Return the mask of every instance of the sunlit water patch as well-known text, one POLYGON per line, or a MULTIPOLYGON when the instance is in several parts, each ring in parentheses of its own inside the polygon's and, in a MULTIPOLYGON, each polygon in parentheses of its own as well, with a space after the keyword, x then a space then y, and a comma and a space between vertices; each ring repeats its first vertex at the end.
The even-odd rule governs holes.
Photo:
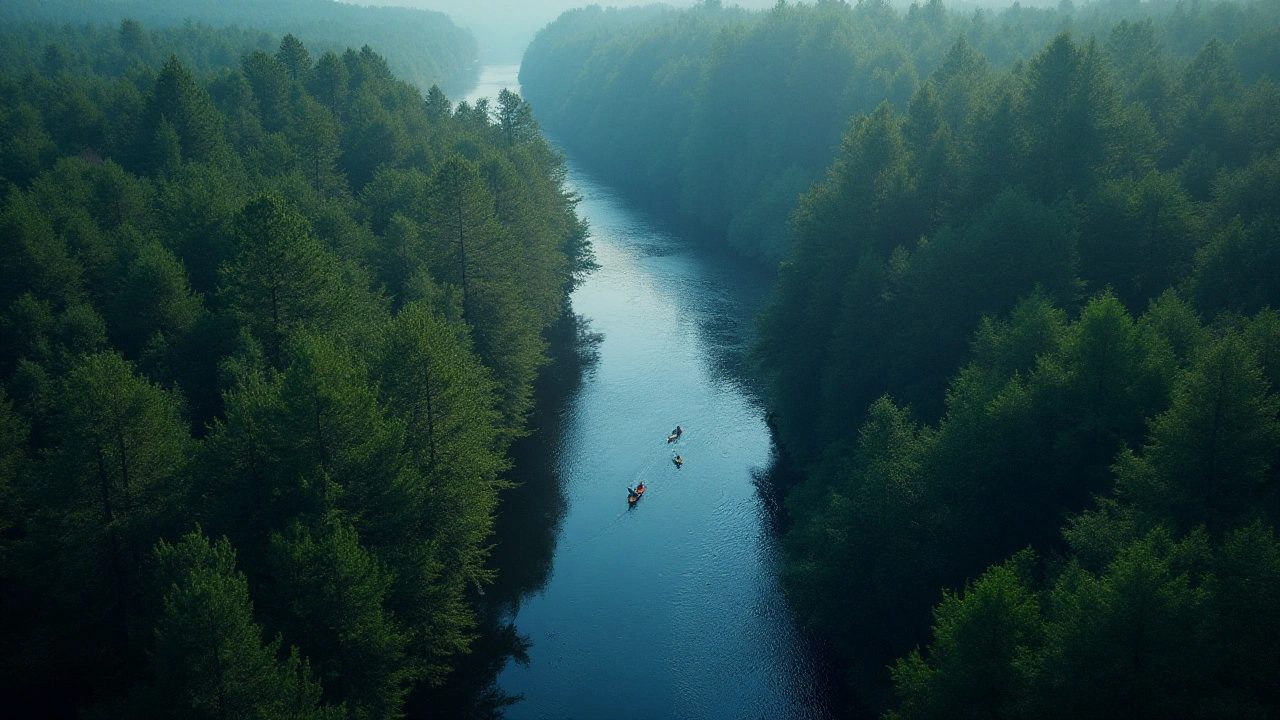
POLYGON ((473 106, 480 98, 488 98, 491 105, 496 105, 497 98, 501 90, 508 89, 516 93, 520 93, 519 74, 520 65, 516 64, 506 65, 485 66, 481 69, 478 82, 472 90, 461 98, 473 106))

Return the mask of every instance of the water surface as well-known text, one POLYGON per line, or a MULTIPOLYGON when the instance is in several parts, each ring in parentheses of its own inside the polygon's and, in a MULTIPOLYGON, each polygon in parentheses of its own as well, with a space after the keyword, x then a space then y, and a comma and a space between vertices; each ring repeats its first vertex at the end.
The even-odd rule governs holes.
MULTIPOLYGON (((484 602, 500 645, 528 662, 487 662, 501 693, 522 699, 505 710, 507 718, 830 718, 828 666, 796 625, 775 581, 779 552, 766 476, 774 452, 758 397, 743 370, 755 316, 765 299, 772 276, 752 264, 701 249, 596 180, 570 159, 568 182, 583 199, 578 212, 589 220, 600 269, 572 296, 573 309, 598 342, 579 344, 576 362, 558 362, 544 380, 533 434, 516 448, 518 488, 505 494, 493 562, 502 574, 484 602), (634 508, 627 507, 627 489, 643 481, 648 491, 634 508), (669 445, 667 434, 679 423, 686 433, 669 445), (682 469, 671 462, 678 453, 686 460, 682 469)), ((512 86, 518 67, 488 69, 469 101, 512 86)))
POLYGON ((480 69, 478 81, 472 89, 461 98, 473 106, 479 98, 489 98, 491 105, 496 105, 497 96, 502 89, 508 89, 516 93, 520 93, 519 74, 519 64, 485 66, 480 69))

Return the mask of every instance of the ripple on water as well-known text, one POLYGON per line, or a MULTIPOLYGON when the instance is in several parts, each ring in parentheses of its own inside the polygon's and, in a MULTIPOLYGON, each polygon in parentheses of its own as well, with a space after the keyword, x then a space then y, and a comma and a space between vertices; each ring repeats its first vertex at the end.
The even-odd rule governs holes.
MULTIPOLYGON (((503 691, 525 697, 506 712, 508 718, 829 718, 825 667, 795 624, 774 579, 779 553, 769 510, 754 477, 771 462, 771 440, 759 401, 740 372, 755 316, 768 289, 769 278, 754 268, 718 259, 675 237, 569 162, 570 185, 584 198, 578 209, 591 223, 600 270, 574 293, 574 311, 592 319, 591 330, 606 336, 591 370, 562 412, 552 473, 567 502, 545 585, 527 590, 513 621, 532 642, 528 666, 510 664, 498 678, 503 691), (625 490, 643 479, 649 489, 635 508, 627 508, 625 490), (687 430, 678 443, 667 445, 664 437, 677 422, 687 430), (680 470, 670 461, 678 451, 687 461, 680 470)), ((519 534, 498 538, 501 543, 521 543, 519 534)))

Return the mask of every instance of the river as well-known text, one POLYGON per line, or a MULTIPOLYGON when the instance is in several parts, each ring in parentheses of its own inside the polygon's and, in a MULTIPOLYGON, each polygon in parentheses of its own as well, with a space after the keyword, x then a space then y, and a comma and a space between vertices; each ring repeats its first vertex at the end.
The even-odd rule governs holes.
MULTIPOLYGON (((773 446, 757 393, 743 371, 747 347, 772 278, 753 264, 713 253, 679 235, 568 159, 568 184, 582 199, 578 212, 590 222, 599 269, 571 297, 577 323, 567 331, 567 349, 541 382, 532 435, 515 449, 520 487, 507 493, 499 516, 494 560, 501 578, 482 600, 490 630, 479 642, 470 672, 491 674, 485 701, 505 708, 506 718, 830 718, 830 670, 814 642, 798 629, 774 579, 780 558, 770 480, 773 446), (643 480, 648 491, 633 508, 627 504, 627 489, 643 480), (686 433, 668 445, 667 435, 679 423, 686 433), (672 461, 678 453, 686 462, 680 469, 672 461)), ((465 100, 494 96, 500 87, 516 87, 517 66, 482 69, 480 84, 465 100)))

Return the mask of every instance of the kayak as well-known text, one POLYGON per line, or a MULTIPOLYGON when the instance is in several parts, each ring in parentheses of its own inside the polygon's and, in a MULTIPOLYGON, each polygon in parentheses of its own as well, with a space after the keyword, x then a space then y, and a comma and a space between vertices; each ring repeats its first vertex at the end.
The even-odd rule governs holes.
POLYGON ((682 466, 684 462, 682 458, 677 457, 673 461, 677 468, 683 467, 682 466))
POLYGON ((673 442, 679 438, 681 434, 673 433, 667 437, 667 442, 669 443, 673 442))
POLYGON ((646 489, 642 487, 636 491, 631 493, 628 497, 628 503, 634 505, 637 501, 644 493, 646 489))

